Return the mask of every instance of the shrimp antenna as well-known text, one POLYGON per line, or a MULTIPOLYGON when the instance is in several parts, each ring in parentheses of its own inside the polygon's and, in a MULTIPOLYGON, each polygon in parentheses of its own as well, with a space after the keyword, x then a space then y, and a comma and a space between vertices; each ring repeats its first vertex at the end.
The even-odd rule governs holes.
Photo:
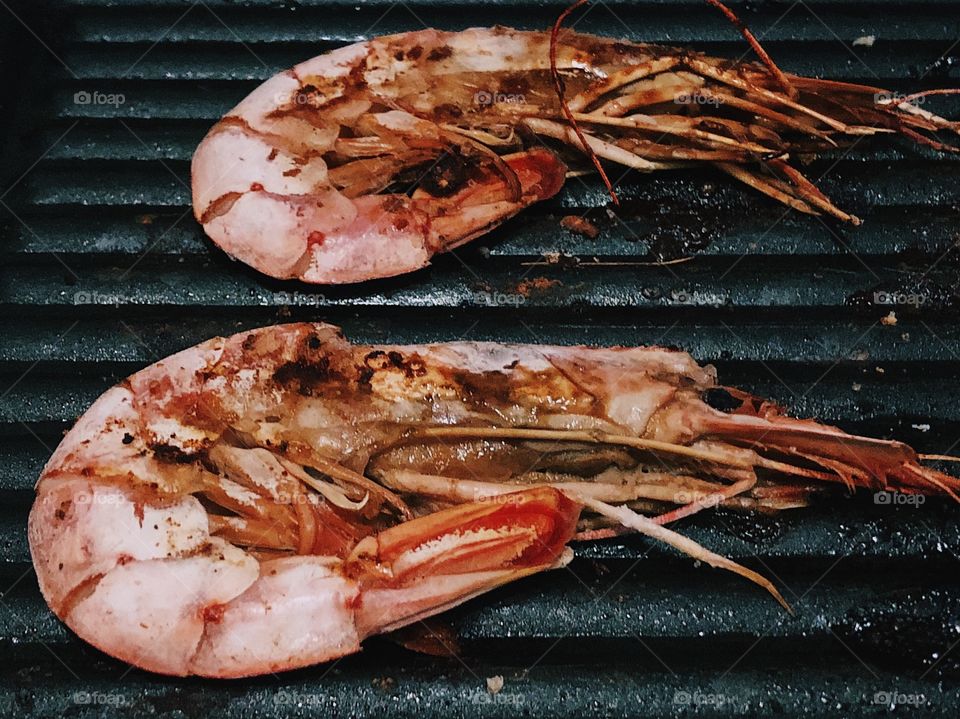
POLYGON ((915 100, 934 95, 953 95, 960 94, 960 88, 939 88, 916 92, 890 101, 890 106, 895 107, 905 103, 911 103, 915 100))
MULTIPOLYGON (((914 100, 936 95, 955 95, 960 94, 960 88, 939 88, 914 93, 895 99, 888 103, 891 108, 898 108, 904 104, 912 104, 914 100)), ((960 152, 960 147, 935 140, 908 128, 900 128, 904 134, 919 142, 942 152, 960 152)), ((944 121, 941 127, 956 132, 960 132, 960 123, 953 121, 944 121)))
POLYGON ((619 199, 611 183, 596 154, 586 139, 565 99, 565 84, 559 72, 557 65, 557 47, 559 34, 563 24, 569 15, 582 6, 587 4, 590 0, 578 0, 562 12, 554 24, 551 32, 549 53, 551 73, 562 112, 576 134, 584 151, 589 157, 600 175, 615 206, 620 207, 619 199))
POLYGON ((790 99, 797 98, 797 91, 791 84, 783 72, 782 72, 749 29, 730 8, 725 5, 719 0, 704 0, 719 11, 733 24, 748 43, 790 99))
POLYGON ((942 454, 919 454, 919 459, 926 461, 960 462, 960 457, 952 455, 942 454))

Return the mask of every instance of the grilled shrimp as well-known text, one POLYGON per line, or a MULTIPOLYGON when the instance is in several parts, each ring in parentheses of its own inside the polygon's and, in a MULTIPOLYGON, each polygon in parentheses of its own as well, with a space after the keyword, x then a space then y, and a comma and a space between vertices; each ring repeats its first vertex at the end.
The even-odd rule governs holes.
POLYGON ((920 465, 916 454, 904 444, 852 436, 831 427, 783 416, 772 406, 730 389, 743 405, 730 414, 709 407, 702 395, 717 388, 713 371, 682 352, 656 348, 597 349, 464 342, 426 346, 353 346, 332 325, 292 323, 207 341, 143 369, 102 395, 68 433, 43 470, 29 521, 30 547, 39 583, 48 604, 79 636, 113 656, 157 673, 235 678, 304 666, 355 652, 365 637, 407 625, 512 580, 569 562, 568 542, 637 530, 712 565, 739 573, 782 598, 765 578, 692 542, 664 525, 715 504, 769 512, 802 505, 821 483, 957 496, 959 481, 920 465))
POLYGON ((836 206, 786 160, 792 152, 821 150, 861 135, 896 132, 945 150, 932 133, 959 127, 878 88, 785 75, 770 65, 722 60, 686 50, 616 40, 572 32, 560 33, 551 62, 551 34, 498 27, 452 32, 425 30, 377 38, 344 47, 304 62, 262 84, 212 128, 195 153, 191 167, 194 215, 214 242, 231 255, 270 276, 319 283, 346 283, 401 274, 425 267, 435 253, 451 250, 495 227, 524 208, 558 193, 568 172, 590 167, 586 154, 642 173, 707 163, 798 211, 859 222, 836 206))

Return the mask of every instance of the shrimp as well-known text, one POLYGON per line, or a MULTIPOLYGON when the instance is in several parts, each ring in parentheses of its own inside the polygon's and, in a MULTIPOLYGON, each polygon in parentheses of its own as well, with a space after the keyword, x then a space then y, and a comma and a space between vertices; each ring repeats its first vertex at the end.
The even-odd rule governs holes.
POLYGON ((821 150, 871 134, 900 133, 943 150, 957 149, 936 141, 933 134, 959 127, 879 88, 786 75, 771 65, 723 60, 687 50, 628 42, 572 32, 537 32, 497 27, 445 32, 431 29, 370 39, 308 60, 264 82, 211 129, 192 157, 193 212, 211 239, 230 255, 268 275, 314 283, 348 283, 408 273, 428 265, 433 254, 449 251, 487 232, 530 205, 556 195, 568 174, 592 168, 585 156, 633 170, 649 172, 707 164, 798 211, 858 223, 858 219, 840 209, 787 161, 791 154, 821 150))
POLYGON ((351 345, 335 326, 291 323, 210 340, 139 371, 101 396, 67 434, 43 470, 29 521, 29 543, 41 590, 52 610, 86 641, 133 665, 164 674, 240 677, 301 667, 359 651, 362 639, 418 621, 510 581, 570 562, 569 542, 634 530, 756 582, 786 604, 769 581, 664 526, 713 504, 766 512, 802 505, 822 481, 957 497, 958 480, 921 466, 914 451, 900 443, 855 437, 808 420, 795 420, 741 392, 742 408, 730 414, 710 408, 701 395, 717 388, 713 372, 682 352, 656 348, 597 349, 465 342, 424 346, 351 345))

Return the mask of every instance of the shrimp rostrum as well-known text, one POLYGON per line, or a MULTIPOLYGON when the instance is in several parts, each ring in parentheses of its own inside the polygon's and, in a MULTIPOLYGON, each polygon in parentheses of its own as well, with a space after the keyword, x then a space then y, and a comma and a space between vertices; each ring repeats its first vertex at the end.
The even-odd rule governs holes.
POLYGON ((915 452, 901 443, 857 437, 811 421, 786 418, 770 405, 729 389, 743 404, 735 413, 713 410, 701 397, 716 386, 712 368, 699 366, 685 353, 657 348, 596 349, 464 342, 426 346, 367 346, 350 344, 332 325, 293 323, 211 340, 149 366, 103 394, 69 432, 42 472, 29 522, 29 542, 42 593, 55 613, 83 639, 116 657, 154 672, 234 678, 310 665, 357 651, 363 638, 418 621, 507 582, 569 562, 571 540, 601 538, 628 531, 641 532, 711 565, 736 572, 782 597, 764 577, 685 538, 665 525, 714 504, 770 512, 803 505, 817 488, 832 483, 955 496, 959 481, 921 465, 915 452))
POLYGON ((195 153, 192 166, 193 208, 206 233, 229 254, 269 275, 315 283, 343 283, 401 274, 426 266, 434 254, 450 250, 486 232, 529 205, 557 194, 568 172, 592 168, 587 158, 643 172, 708 164, 802 213, 829 215, 855 224, 858 220, 837 207, 787 161, 793 153, 818 151, 873 133, 898 133, 941 149, 954 149, 935 139, 939 131, 955 131, 959 127, 879 88, 786 75, 770 64, 725 61, 688 50, 628 42, 564 31, 551 44, 551 34, 496 27, 453 32, 426 30, 370 39, 308 60, 262 84, 212 128, 195 153))

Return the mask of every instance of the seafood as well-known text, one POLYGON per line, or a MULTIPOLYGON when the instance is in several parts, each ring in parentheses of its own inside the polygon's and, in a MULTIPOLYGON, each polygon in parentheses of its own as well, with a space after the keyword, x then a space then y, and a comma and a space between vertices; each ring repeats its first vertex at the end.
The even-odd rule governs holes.
POLYGON ((410 624, 505 583, 570 561, 569 542, 636 530, 714 566, 736 572, 782 598, 767 579, 690 541, 665 525, 713 505, 771 512, 804 505, 812 494, 833 483, 957 497, 960 481, 922 465, 914 451, 901 443, 854 436, 813 421, 788 418, 772 405, 716 384, 714 372, 680 351, 655 348, 585 348, 465 342, 424 346, 368 346, 349 343, 335 326, 291 323, 209 340, 139 371, 101 396, 71 429, 44 468, 29 519, 29 543, 40 587, 50 607, 83 639, 116 657, 157 673, 236 677, 300 667, 355 652, 363 638, 410 624), (721 412, 703 401, 706 393, 723 391, 738 399, 738 410, 721 412))
POLYGON ((573 32, 534 32, 497 27, 451 32, 426 30, 370 39, 312 58, 264 82, 211 129, 192 157, 193 213, 213 241, 235 258, 274 278, 295 278, 312 283, 348 283, 406 273, 426 266, 434 254, 453 249, 492 229, 531 204, 557 194, 568 173, 592 168, 586 157, 643 173, 707 164, 800 212, 828 215, 856 224, 858 219, 838 208, 786 160, 795 153, 814 152, 878 133, 899 133, 942 150, 954 149, 936 140, 936 133, 960 128, 883 89, 783 74, 771 63, 731 62, 683 49, 628 42, 573 32))

